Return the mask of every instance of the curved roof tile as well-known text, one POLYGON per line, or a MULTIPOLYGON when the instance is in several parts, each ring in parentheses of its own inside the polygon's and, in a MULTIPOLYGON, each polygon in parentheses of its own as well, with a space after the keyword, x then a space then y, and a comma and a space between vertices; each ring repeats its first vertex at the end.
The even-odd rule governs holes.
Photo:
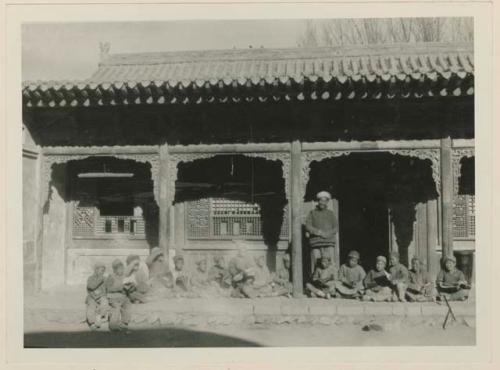
MULTIPOLYGON (((313 83, 328 84, 334 79, 350 88, 355 84, 377 83, 379 87, 381 82, 421 80, 422 76, 429 80, 450 79, 452 75, 469 82, 463 90, 471 94, 474 69, 472 44, 426 43, 419 44, 373 45, 368 46, 281 49, 260 49, 196 51, 110 55, 100 62, 96 72, 85 81, 39 81, 23 83, 25 103, 30 106, 61 106, 69 99, 69 105, 74 106, 75 95, 86 89, 94 103, 100 105, 116 103, 117 98, 123 104, 131 102, 151 103, 151 97, 143 97, 149 94, 148 85, 153 84, 160 89, 154 94, 158 102, 164 92, 169 92, 169 96, 162 99, 171 102, 186 102, 185 89, 220 89, 216 101, 223 101, 228 88, 248 87, 257 86, 261 89, 267 85, 271 86, 270 93, 281 84, 287 88, 295 84, 300 84, 307 80, 313 83), (120 97, 102 97, 101 90, 109 91, 128 91, 120 97), (141 87, 141 92, 136 96, 130 96, 136 87, 141 87), (173 96, 177 90, 182 90, 182 96, 173 96), (123 83, 129 88, 122 90, 123 83), (40 95, 45 101, 41 104, 40 95)), ((310 96, 350 97, 357 95, 368 96, 368 93, 330 91, 327 95, 320 91, 310 96)), ((377 99, 381 97, 380 91, 372 91, 370 96, 377 99)), ((266 94, 260 94, 259 101, 268 101, 266 94)), ((90 103, 80 96, 82 105, 90 103)), ((386 92, 387 97, 392 97, 392 92, 386 92)), ((215 101, 208 96, 204 101, 215 101)), ((196 102, 203 101, 202 97, 197 97, 196 102)), ((294 96, 302 96, 298 90, 294 96)), ((287 101, 291 96, 285 95, 287 101)), ((406 92, 404 97, 411 96, 406 92)), ((428 95, 433 96, 432 90, 428 95)))

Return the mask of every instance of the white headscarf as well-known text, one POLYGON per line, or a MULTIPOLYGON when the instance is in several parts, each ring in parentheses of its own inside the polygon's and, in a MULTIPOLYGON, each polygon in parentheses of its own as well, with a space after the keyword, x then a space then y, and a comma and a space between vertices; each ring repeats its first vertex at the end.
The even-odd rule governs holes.
POLYGON ((317 198, 318 200, 322 198, 327 198, 329 201, 331 198, 331 194, 329 192, 325 191, 321 191, 317 194, 317 198))

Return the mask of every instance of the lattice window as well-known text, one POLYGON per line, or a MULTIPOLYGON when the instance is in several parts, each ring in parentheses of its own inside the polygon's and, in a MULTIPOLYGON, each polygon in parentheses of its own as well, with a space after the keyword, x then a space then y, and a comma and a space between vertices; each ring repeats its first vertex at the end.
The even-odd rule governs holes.
POLYGON ((467 212, 468 231, 470 237, 475 237, 475 196, 473 195, 468 195, 466 196, 467 202, 467 208, 466 206, 467 212))
POLYGON ((98 207, 84 207, 76 205, 73 212, 73 237, 80 238, 104 238, 118 236, 141 238, 145 238, 145 222, 143 216, 101 216, 98 207))
POLYGON ((94 235, 96 212, 95 207, 83 207, 75 206, 73 214, 73 235, 81 237, 90 236, 94 235))
POLYGON ((191 201, 187 203, 186 221, 187 229, 187 233, 188 237, 195 238, 209 238, 211 234, 210 231, 210 199, 206 198, 204 199, 200 199, 195 201, 191 201))
POLYGON ((471 194, 466 194, 460 193, 461 183, 460 185, 461 177, 461 171, 462 165, 460 164, 463 158, 456 157, 453 167, 453 172, 454 176, 453 180, 454 188, 454 201, 453 224, 453 228, 454 238, 459 239, 475 239, 475 195, 471 194))
POLYGON ((454 201, 454 213, 453 217, 454 225, 454 238, 470 239, 475 237, 475 195, 461 195, 455 194, 454 201))
MULTIPOLYGON (((260 206, 256 204, 242 201, 223 198, 206 198, 198 200, 187 202, 186 223, 187 236, 191 239, 202 239, 206 238, 217 239, 262 239, 262 222, 260 206)), ((284 213, 284 218, 281 230, 281 237, 288 238, 288 208, 286 207, 284 213)))
POLYGON ((211 204, 212 235, 224 237, 229 236, 262 236, 262 221, 260 215, 260 207, 256 204, 247 203, 236 200, 231 200, 220 198, 213 198, 211 204))
POLYGON ((137 236, 145 236, 145 225, 143 217, 125 216, 99 216, 97 219, 95 234, 98 235, 110 235, 127 234, 137 236))
POLYGON ((475 195, 459 194, 456 187, 454 197, 453 228, 454 238, 459 239, 475 239, 475 195))

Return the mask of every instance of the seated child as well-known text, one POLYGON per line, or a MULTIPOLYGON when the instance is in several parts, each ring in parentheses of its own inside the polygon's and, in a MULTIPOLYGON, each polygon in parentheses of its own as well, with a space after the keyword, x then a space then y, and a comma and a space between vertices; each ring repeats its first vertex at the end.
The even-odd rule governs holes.
POLYGON ((209 284, 208 279, 207 262, 206 258, 202 258, 196 262, 197 267, 196 269, 192 274, 190 281, 191 286, 194 288, 199 288, 203 289, 207 287, 209 284))
POLYGON ((255 290, 258 297, 269 297, 285 295, 289 294, 288 290, 276 284, 273 277, 270 272, 267 266, 265 256, 260 256, 256 259, 255 278, 253 284, 255 290))
POLYGON ((255 270, 249 270, 244 276, 243 280, 237 281, 235 287, 231 293, 231 297, 236 298, 251 298, 249 299, 257 298, 259 295, 258 291, 254 288, 255 274, 255 270))
POLYGON ((253 261, 247 253, 245 245, 240 245, 237 255, 232 258, 229 262, 228 270, 231 276, 233 289, 231 293, 231 297, 238 298, 255 298, 257 294, 253 286, 253 283, 255 279, 255 267, 253 261))
POLYGON ((209 269, 208 274, 208 280, 211 285, 215 286, 222 295, 226 295, 224 293, 228 292, 231 287, 231 277, 228 271, 225 266, 225 260, 223 256, 214 256, 214 265, 209 269))
POLYGON ((274 281, 276 290, 282 291, 285 296, 291 297, 293 291, 293 287, 290 278, 290 257, 288 254, 284 254, 282 261, 282 267, 278 269, 274 277, 274 281))
POLYGON ((443 258, 444 264, 444 268, 439 272, 436 280, 436 284, 438 292, 438 300, 444 295, 449 301, 458 300, 465 300, 468 298, 470 287, 465 278, 464 273, 456 268, 456 260, 454 256, 448 256, 443 258))
POLYGON ((311 297, 319 297, 329 299, 336 296, 335 282, 337 279, 338 273, 335 267, 331 262, 329 257, 323 256, 320 260, 318 265, 315 269, 310 282, 306 284, 306 289, 309 293, 311 297))
POLYGON ((163 252, 157 247, 151 249, 150 255, 146 259, 146 264, 149 270, 149 285, 150 287, 147 296, 147 300, 152 300, 166 298, 170 298, 174 296, 173 290, 174 286, 174 282, 173 277, 166 262, 165 261, 163 252))
POLYGON ((203 258, 196 263, 197 267, 192 274, 190 281, 190 285, 193 291, 197 296, 206 297, 212 297, 217 296, 219 292, 217 287, 209 282, 209 277, 207 267, 207 258, 203 258))
POLYGON ((87 279, 87 295, 85 303, 86 303, 86 314, 87 322, 91 330, 97 330, 100 326, 101 322, 100 321, 101 316, 106 315, 108 310, 108 302, 106 296, 105 282, 104 278, 105 266, 102 262, 96 262, 94 266, 94 273, 87 279))
POLYGON ((127 295, 127 291, 132 284, 128 283, 128 287, 125 286, 124 281, 125 279, 124 274, 125 270, 124 265, 119 259, 115 259, 112 264, 113 273, 106 278, 105 285, 110 308, 109 329, 113 331, 119 330, 126 331, 128 330, 128 324, 130 320, 130 310, 131 304, 128 296, 127 295))
POLYGON ((370 270, 364 278, 363 282, 365 289, 365 293, 362 299, 365 301, 390 301, 392 298, 392 284, 390 280, 390 275, 385 269, 387 261, 384 256, 378 256, 376 260, 376 264, 375 269, 370 270))
POLYGON ((336 282, 336 288, 339 295, 344 298, 360 298, 363 294, 364 289, 363 280, 365 278, 366 274, 365 270, 358 264, 360 257, 359 253, 356 251, 350 251, 348 255, 348 262, 340 267, 339 274, 339 278, 336 282))
POLYGON ((404 265, 400 263, 399 258, 399 252, 392 252, 390 255, 390 264, 389 272, 390 276, 391 286, 393 290, 393 300, 398 300, 402 302, 406 302, 405 295, 408 283, 409 278, 409 274, 408 270, 404 265))
POLYGON ((412 268, 409 271, 409 281, 406 293, 407 300, 411 302, 416 302, 435 301, 437 292, 433 283, 429 275, 423 268, 421 261, 417 257, 413 257, 411 261, 412 268))
POLYGON ((149 289, 149 283, 145 276, 139 272, 140 263, 140 259, 138 255, 128 255, 126 261, 126 270, 124 274, 125 278, 124 282, 126 286, 130 281, 131 285, 128 292, 129 298, 132 303, 142 303, 146 302, 146 294, 149 289))
POLYGON ((173 278, 174 282, 174 291, 178 297, 185 297, 192 296, 191 291, 190 279, 188 274, 184 268, 185 263, 183 255, 177 255, 173 257, 174 265, 174 269, 172 273, 173 278))

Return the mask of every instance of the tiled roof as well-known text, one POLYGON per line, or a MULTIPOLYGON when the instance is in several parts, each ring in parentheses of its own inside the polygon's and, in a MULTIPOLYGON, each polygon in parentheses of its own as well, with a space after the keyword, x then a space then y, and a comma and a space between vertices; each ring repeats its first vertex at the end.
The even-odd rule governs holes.
POLYGON ((439 95, 472 95, 474 70, 473 49, 471 44, 452 44, 428 43, 426 44, 330 48, 258 49, 172 52, 166 53, 122 54, 109 55, 101 61, 97 70, 88 80, 68 82, 28 82, 23 85, 25 104, 32 106, 135 104, 246 101, 257 99, 261 101, 287 99, 371 98, 416 97, 439 95))

